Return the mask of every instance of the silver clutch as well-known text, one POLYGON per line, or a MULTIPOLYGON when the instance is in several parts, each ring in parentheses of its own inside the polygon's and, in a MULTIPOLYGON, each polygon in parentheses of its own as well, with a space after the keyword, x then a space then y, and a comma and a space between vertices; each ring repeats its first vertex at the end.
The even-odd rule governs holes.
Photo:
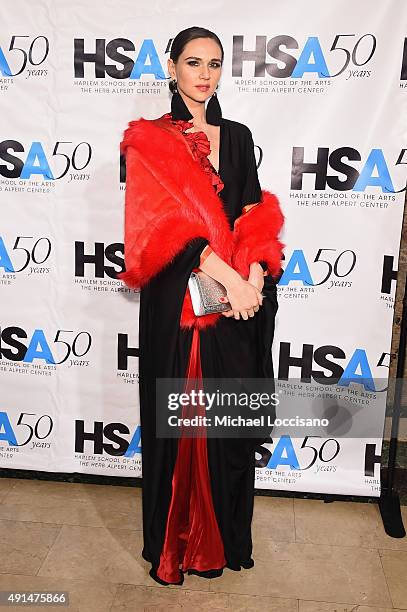
POLYGON ((231 306, 229 302, 219 302, 220 297, 227 297, 227 291, 223 285, 201 270, 200 271, 191 273, 188 283, 193 309, 196 316, 198 316, 230 310, 231 306))

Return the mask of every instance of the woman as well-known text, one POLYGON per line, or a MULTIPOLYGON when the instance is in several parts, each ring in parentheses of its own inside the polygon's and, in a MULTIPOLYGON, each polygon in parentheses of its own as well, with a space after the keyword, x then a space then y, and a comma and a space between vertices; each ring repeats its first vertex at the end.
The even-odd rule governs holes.
POLYGON ((139 341, 139 379, 142 446, 144 558, 152 564, 150 576, 161 584, 182 584, 185 572, 211 578, 222 574, 224 566, 236 571, 253 566, 251 530, 255 468, 255 446, 266 439, 264 435, 256 439, 199 437, 161 438, 156 435, 156 378, 184 378, 188 381, 208 378, 274 378, 271 352, 277 303, 275 279, 281 271, 282 243, 277 239, 284 220, 277 198, 259 187, 252 134, 245 125, 223 118, 216 94, 224 55, 221 42, 215 34, 203 28, 193 27, 182 31, 173 39, 168 66, 172 94, 171 111, 156 120, 133 120, 125 132, 121 150, 126 156, 125 245, 126 272, 119 275, 129 286, 140 288, 139 341), (225 286, 230 307, 226 312, 195 316, 187 283, 191 271, 202 270, 225 286))

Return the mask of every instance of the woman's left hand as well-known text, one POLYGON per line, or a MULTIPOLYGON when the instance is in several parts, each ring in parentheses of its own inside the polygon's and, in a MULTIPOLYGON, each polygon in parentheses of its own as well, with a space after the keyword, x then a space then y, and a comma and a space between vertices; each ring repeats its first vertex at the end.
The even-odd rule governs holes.
MULTIPOLYGON (((262 266, 258 262, 254 262, 250 264, 249 278, 246 280, 253 285, 261 292, 263 288, 264 284, 264 272, 262 266)), ((233 310, 222 311, 222 315, 226 317, 233 317, 233 310)), ((257 312, 259 307, 254 311, 257 312)))

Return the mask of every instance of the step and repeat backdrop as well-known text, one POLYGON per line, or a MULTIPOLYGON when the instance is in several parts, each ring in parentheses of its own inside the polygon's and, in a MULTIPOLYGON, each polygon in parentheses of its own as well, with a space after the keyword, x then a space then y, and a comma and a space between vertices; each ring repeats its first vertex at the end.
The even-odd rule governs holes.
POLYGON ((114 6, 94 1, 4 0, 0 6, 0 288, 0 466, 6 468, 133 477, 142 477, 138 383, 138 293, 115 278, 124 268, 123 248, 125 165, 118 148, 128 121, 141 117, 155 118, 170 110, 167 64, 171 40, 180 30, 195 24, 217 32, 226 50, 219 96, 224 116, 248 125, 253 133, 262 187, 277 193, 286 218, 284 273, 278 284, 279 309, 273 351, 275 374, 283 399, 276 416, 282 418, 287 404, 302 417, 321 419, 321 424, 290 436, 283 424, 276 426, 269 443, 258 448, 256 488, 368 495, 380 495, 379 473, 399 250, 407 171, 407 3, 396 0, 256 2, 209 0, 196 6, 185 0, 142 2, 122 0, 114 6))

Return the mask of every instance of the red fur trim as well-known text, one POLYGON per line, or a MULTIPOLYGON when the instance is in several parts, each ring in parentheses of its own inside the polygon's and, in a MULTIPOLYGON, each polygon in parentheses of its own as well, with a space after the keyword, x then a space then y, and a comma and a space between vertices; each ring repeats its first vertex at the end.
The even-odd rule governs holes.
MULTIPOLYGON (((122 152, 127 152, 129 147, 137 152, 136 157, 146 170, 142 177, 130 169, 133 178, 133 182, 138 189, 128 198, 130 206, 138 209, 138 213, 143 213, 141 199, 153 189, 153 195, 158 185, 167 197, 155 209, 155 214, 166 214, 169 207, 188 218, 193 219, 205 224, 206 232, 212 247, 226 262, 231 263, 233 243, 233 236, 221 201, 214 191, 210 179, 193 157, 184 137, 168 120, 161 119, 149 121, 142 118, 137 121, 130 122, 121 145, 122 152), (163 130, 170 132, 166 135, 163 130)), ((126 186, 127 182, 127 155, 126 157, 126 186)), ((155 206, 150 200, 149 207, 155 206)))
MULTIPOLYGON (((167 120, 160 119, 152 121, 141 119, 128 123, 120 149, 126 156, 125 230, 125 260, 126 272, 116 275, 130 287, 141 288, 154 276, 172 261, 191 239, 198 237, 206 238, 217 255, 247 277, 249 262, 263 260, 268 263, 270 272, 275 273, 279 271, 282 244, 276 239, 283 220, 276 196, 263 190, 262 202, 237 220, 234 231, 230 228, 221 198, 214 191, 210 179, 194 158, 182 134, 167 120)), ((179 326, 204 328, 216 324, 222 315, 218 313, 197 317, 193 312, 190 294, 186 289, 179 326)))
POLYGON ((203 329, 207 327, 215 325, 216 323, 222 315, 219 313, 214 313, 197 317, 193 310, 192 302, 189 290, 187 288, 184 298, 182 309, 180 322, 180 326, 184 328, 196 327, 199 329, 203 329))
POLYGON ((198 236, 210 239, 210 233, 207 227, 196 212, 189 207, 179 205, 177 201, 170 197, 167 190, 153 176, 136 150, 130 147, 127 152, 126 163, 127 176, 126 181, 125 210, 125 258, 126 272, 116 275, 132 287, 140 288, 152 277, 172 261, 175 256, 183 249, 190 240, 198 236))
POLYGON ((269 272, 272 276, 277 276, 281 269, 282 252, 285 245, 277 239, 284 222, 284 218, 277 195, 263 189, 261 202, 237 219, 235 223, 234 234, 234 251, 232 260, 233 266, 243 276, 248 277, 250 263, 257 261, 266 261, 269 272))

